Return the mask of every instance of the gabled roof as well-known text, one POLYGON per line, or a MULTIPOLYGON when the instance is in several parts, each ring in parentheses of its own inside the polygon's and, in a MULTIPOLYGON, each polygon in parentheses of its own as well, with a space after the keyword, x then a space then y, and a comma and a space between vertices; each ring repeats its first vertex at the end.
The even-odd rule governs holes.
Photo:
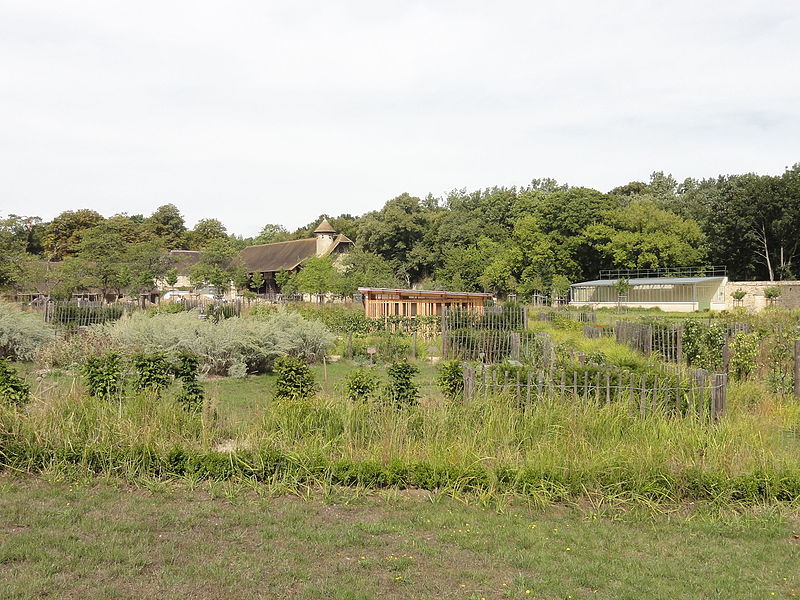
POLYGON ((304 260, 316 255, 316 238, 306 239, 250 246, 242 250, 240 254, 243 260, 246 271, 250 273, 257 272, 276 272, 284 269, 288 271, 294 269, 304 260))
POLYGON ((320 256, 323 257, 330 255, 340 244, 349 244, 354 245, 353 241, 343 234, 338 234, 331 246, 320 256))

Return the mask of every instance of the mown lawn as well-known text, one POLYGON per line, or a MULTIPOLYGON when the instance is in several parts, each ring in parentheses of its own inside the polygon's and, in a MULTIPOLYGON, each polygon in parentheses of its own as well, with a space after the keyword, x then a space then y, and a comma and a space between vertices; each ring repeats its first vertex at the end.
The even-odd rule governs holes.
POLYGON ((7 474, 0 477, 0 598, 298 598, 313 599, 430 598, 479 599, 535 598, 539 599, 792 598, 800 591, 800 522, 787 513, 770 511, 716 514, 690 507, 659 515, 599 509, 587 503, 579 507, 551 506, 542 510, 510 506, 500 512, 418 492, 359 495, 355 490, 312 494, 307 498, 265 495, 266 488, 229 484, 206 484, 194 489, 185 484, 157 483, 137 487, 109 480, 90 480, 77 484, 7 474))

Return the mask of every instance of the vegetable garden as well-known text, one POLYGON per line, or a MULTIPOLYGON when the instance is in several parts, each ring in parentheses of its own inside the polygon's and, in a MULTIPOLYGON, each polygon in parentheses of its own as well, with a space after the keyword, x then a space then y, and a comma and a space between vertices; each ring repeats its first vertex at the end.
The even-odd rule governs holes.
POLYGON ((196 312, 126 315, 117 321, 93 325, 76 334, 54 331, 45 322, 14 318, 11 307, 0 305, 4 354, 15 360, 0 368, 0 467, 31 472, 113 473, 127 477, 237 478, 284 486, 327 484, 435 489, 490 498, 512 493, 547 502, 594 493, 663 502, 691 499, 753 503, 800 499, 800 443, 792 432, 800 431, 800 411, 792 400, 744 364, 745 349, 729 349, 730 383, 711 350, 714 339, 698 336, 697 357, 684 327, 684 355, 693 357, 691 366, 663 360, 656 348, 648 354, 616 342, 615 336, 585 337, 584 327, 598 324, 555 314, 549 321, 528 320, 525 308, 508 304, 479 315, 451 311, 439 319, 368 321, 356 310, 305 305, 287 308, 258 307, 229 318, 199 319, 196 312), (14 326, 38 335, 31 346, 14 326))

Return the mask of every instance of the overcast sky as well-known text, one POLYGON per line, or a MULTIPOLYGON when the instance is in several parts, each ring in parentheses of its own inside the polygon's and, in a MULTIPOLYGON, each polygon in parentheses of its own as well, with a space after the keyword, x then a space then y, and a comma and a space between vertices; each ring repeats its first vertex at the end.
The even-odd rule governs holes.
POLYGON ((632 180, 646 180, 654 169, 670 172, 678 179, 746 172, 778 174, 800 159, 800 3, 793 1, 658 1, 472 2, 468 1, 224 2, 0 0, 0 213, 35 214, 48 219, 67 209, 93 208, 107 216, 119 212, 150 214, 159 204, 175 203, 191 225, 201 217, 219 217, 232 233, 253 235, 267 222, 295 228, 322 214, 363 213, 402 193, 442 195, 453 188, 522 185, 542 176, 606 191, 632 180))

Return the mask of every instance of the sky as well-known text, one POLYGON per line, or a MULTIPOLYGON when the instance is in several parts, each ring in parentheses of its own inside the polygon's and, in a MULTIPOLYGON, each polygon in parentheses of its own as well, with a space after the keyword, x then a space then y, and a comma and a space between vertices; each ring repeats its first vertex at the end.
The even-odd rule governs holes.
POLYGON ((163 203, 177 204, 190 227, 200 218, 219 218, 231 232, 249 237, 271 222, 296 229, 323 214, 362 214, 401 194, 445 196, 452 189, 521 185, 542 177, 605 191, 633 180, 647 180, 653 171, 672 173, 678 180, 748 172, 777 175, 800 159, 800 3, 793 1, 566 1, 562 2, 380 1, 277 2, 267 1, 0 1, 0 214, 38 215, 48 220, 63 211, 89 207, 105 214, 149 214, 163 203))

